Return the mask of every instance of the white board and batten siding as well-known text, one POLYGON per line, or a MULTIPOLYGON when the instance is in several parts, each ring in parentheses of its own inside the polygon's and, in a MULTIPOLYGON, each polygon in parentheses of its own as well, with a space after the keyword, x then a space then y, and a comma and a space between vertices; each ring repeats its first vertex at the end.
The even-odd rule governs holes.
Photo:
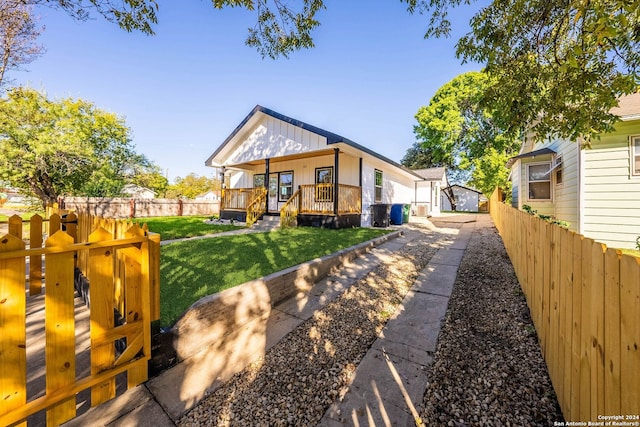
POLYGON ((416 179, 398 172, 397 173, 395 168, 391 168, 386 164, 376 159, 370 159, 368 158, 363 161, 362 182, 362 205, 361 226, 370 226, 372 223, 372 216, 371 205, 378 203, 391 204, 411 204, 413 199, 416 179), (382 199, 379 201, 375 201, 375 170, 379 170, 383 172, 382 199))
POLYGON ((629 136, 639 134, 638 122, 619 124, 615 133, 602 136, 600 141, 596 141, 592 144, 592 148, 583 150, 582 154, 584 159, 584 193, 583 226, 582 234, 615 248, 635 248, 635 240, 640 234, 640 176, 631 174, 631 166, 632 162, 629 144, 629 136))
POLYGON ((285 156, 327 149, 327 138, 276 118, 264 115, 262 119, 247 133, 242 142, 227 159, 225 163, 229 165, 285 156))

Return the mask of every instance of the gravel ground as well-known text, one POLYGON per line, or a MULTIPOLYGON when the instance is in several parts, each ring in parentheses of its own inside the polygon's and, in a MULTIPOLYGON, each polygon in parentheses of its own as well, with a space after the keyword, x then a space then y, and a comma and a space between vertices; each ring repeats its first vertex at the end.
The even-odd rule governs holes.
MULTIPOLYGON (((461 265, 431 368, 429 385, 420 410, 422 424, 429 426, 551 425, 562 418, 540 351, 525 300, 499 236, 493 227, 479 229, 474 233, 461 265)), ((313 426, 320 420, 331 403, 345 395, 352 374, 412 284, 416 276, 426 265, 437 249, 437 242, 442 235, 423 227, 420 238, 411 242, 293 331, 258 360, 209 395, 180 420, 180 426, 230 425, 237 426, 313 426)))
POLYGON ((179 425, 188 426, 221 425, 256 426, 278 426, 283 425, 312 426, 316 424, 333 401, 346 393, 348 383, 357 366, 413 283, 418 273, 425 267, 437 248, 433 243, 438 237, 436 233, 427 233, 422 237, 408 243, 402 250, 395 252, 387 262, 381 264, 362 279, 355 283, 339 297, 293 331, 268 351, 266 355, 235 376, 231 380, 208 396, 181 419, 179 425))
POLYGON ((495 227, 477 228, 473 235, 459 269, 445 320, 438 339, 438 345, 429 377, 429 384, 424 398, 421 416, 426 426, 552 426, 554 422, 563 420, 540 349, 526 302, 501 239, 495 227))

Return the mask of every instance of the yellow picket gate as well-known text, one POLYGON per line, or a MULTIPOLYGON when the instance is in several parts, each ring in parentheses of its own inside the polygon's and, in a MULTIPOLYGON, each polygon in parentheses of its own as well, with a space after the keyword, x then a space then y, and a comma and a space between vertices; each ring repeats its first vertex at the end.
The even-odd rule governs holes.
POLYGON ((151 322, 159 318, 158 289, 151 289, 159 284, 159 235, 152 235, 137 225, 132 225, 117 238, 103 227, 96 228, 83 243, 75 243, 77 229, 74 222, 61 231, 59 216, 54 215, 49 219, 48 236, 42 245, 42 218, 32 219, 28 249, 22 238, 22 230, 16 221, 10 222, 9 234, 0 235, 0 323, 2 330, 0 345, 0 425, 25 424, 26 417, 46 409, 47 425, 58 425, 76 416, 76 393, 91 387, 91 403, 94 407, 116 396, 115 376, 126 371, 128 389, 147 380, 147 366, 151 353, 151 322), (46 393, 40 397, 27 401, 27 356, 26 289, 31 296, 40 293, 44 277, 46 393), (81 259, 84 264, 80 268, 90 283, 90 317, 91 373, 81 378, 76 375, 76 339, 74 305, 74 272, 81 259), (124 324, 115 326, 114 309, 122 313, 124 324), (124 339, 125 346, 119 353, 116 349, 115 341, 124 339))

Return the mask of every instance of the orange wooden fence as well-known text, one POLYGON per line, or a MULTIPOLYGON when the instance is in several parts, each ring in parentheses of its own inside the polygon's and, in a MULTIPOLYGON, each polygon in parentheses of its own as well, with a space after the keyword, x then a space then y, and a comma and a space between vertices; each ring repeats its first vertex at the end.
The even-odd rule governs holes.
POLYGON ((130 222, 98 219, 70 213, 63 218, 54 213, 47 221, 36 215, 28 222, 30 230, 28 241, 22 239, 22 221, 13 216, 9 221, 9 234, 0 235, 0 323, 2 330, 0 347, 0 426, 23 422, 29 415, 47 409, 47 425, 58 425, 74 417, 76 413, 75 394, 91 387, 91 405, 95 406, 115 397, 115 375, 127 372, 127 383, 130 388, 147 380, 147 363, 151 355, 151 322, 159 318, 159 237, 130 222), (44 283, 46 391, 44 396, 27 401, 26 340, 26 301, 29 296, 39 294, 44 283), (90 316, 91 374, 82 378, 76 377, 76 342, 74 304, 74 273, 77 266, 90 282, 90 316), (124 324, 115 327, 114 308, 124 315, 124 324), (113 342, 124 339, 127 345, 118 352, 113 342))
POLYGON ((566 421, 599 422, 602 416, 640 416, 640 258, 624 254, 603 244, 508 206, 499 201, 495 192, 490 201, 491 215, 504 243, 526 297, 553 385, 566 421))

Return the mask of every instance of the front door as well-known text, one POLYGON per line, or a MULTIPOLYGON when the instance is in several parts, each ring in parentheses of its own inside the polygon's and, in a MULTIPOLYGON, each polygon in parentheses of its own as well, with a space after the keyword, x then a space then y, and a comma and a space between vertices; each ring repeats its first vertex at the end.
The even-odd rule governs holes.
POLYGON ((268 212, 278 212, 278 173, 272 173, 269 175, 268 190, 268 212))

